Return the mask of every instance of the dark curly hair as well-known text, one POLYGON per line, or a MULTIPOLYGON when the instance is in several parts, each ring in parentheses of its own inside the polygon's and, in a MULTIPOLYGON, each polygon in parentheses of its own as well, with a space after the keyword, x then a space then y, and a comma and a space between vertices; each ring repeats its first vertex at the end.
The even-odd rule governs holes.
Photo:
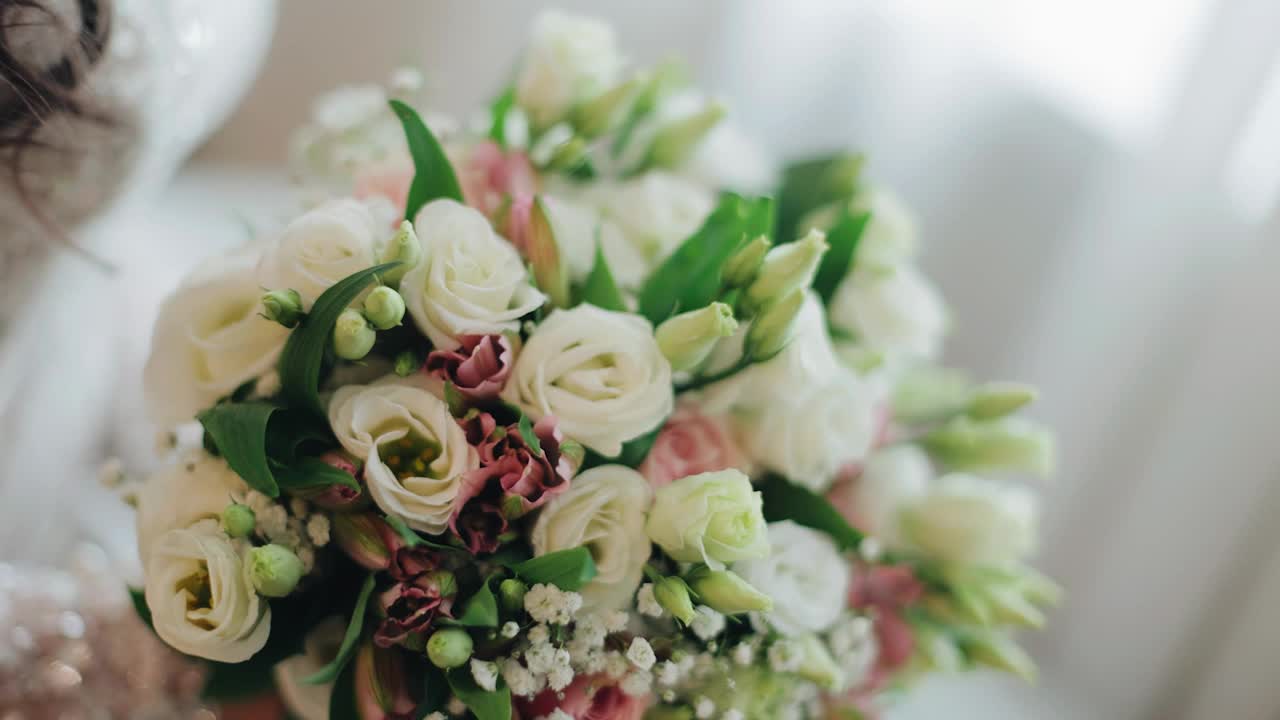
POLYGON ((78 18, 69 18, 46 0, 0 0, 0 170, 7 173, 24 205, 52 236, 66 243, 66 236, 33 198, 24 171, 24 161, 33 151, 70 152, 39 130, 57 118, 73 118, 110 127, 113 121, 106 112, 94 106, 84 86, 91 69, 104 57, 111 32, 111 0, 70 0, 62 10, 78 10, 78 18), (64 41, 53 47, 32 43, 33 29, 55 30, 51 37, 62 37, 64 41), (78 27, 70 26, 78 19, 78 27))

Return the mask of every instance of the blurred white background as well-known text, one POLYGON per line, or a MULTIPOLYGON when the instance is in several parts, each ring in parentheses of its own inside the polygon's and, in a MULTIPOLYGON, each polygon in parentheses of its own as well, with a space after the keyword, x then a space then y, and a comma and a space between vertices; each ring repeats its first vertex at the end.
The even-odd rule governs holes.
MULTIPOLYGON (((1280 367, 1278 197, 1280 190, 1280 4, 1272 0, 793 0, 584 2, 555 3, 610 18, 638 62, 684 54, 705 86, 723 91, 741 124, 783 157, 843 144, 868 151, 872 177, 897 189, 918 211, 927 244, 926 266, 952 302, 957 323, 947 358, 984 376, 1026 380, 1044 390, 1038 416, 1060 431, 1060 473, 1045 490, 1046 532, 1041 565, 1070 592, 1049 631, 1031 641, 1044 676, 1035 690, 996 678, 932 682, 898 711, 895 718, 1198 720, 1280 719, 1280 686, 1270 676, 1280 662, 1280 526, 1271 519, 1280 502, 1280 445, 1271 436, 1280 419, 1275 368, 1280 367)), ((116 279, 131 312, 121 344, 126 369, 141 361, 154 300, 211 247, 242 241, 245 223, 268 224, 291 207, 284 167, 287 134, 305 118, 312 97, 343 82, 381 81, 399 64, 423 67, 439 109, 459 112, 485 100, 508 70, 540 2, 451 3, 410 1, 283 0, 268 64, 244 103, 155 203, 134 210, 127 256, 147 258, 116 279)), ((116 444, 140 453, 150 441, 125 431, 116 444)), ((136 378, 127 372, 117 390, 126 399, 136 378)))

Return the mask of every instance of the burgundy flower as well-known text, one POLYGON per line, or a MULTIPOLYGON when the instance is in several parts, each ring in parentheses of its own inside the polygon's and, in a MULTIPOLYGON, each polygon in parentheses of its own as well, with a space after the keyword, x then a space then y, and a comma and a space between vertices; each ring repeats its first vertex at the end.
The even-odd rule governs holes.
POLYGON ((514 349, 510 339, 500 334, 490 335, 465 335, 458 338, 462 346, 455 350, 434 350, 428 354, 425 367, 427 372, 443 380, 452 382, 463 396, 474 401, 490 400, 497 397, 507 381, 514 359, 514 349))
POLYGON ((443 595, 441 587, 429 573, 410 581, 398 583, 379 595, 379 602, 386 616, 374 634, 374 642, 381 647, 390 647, 403 641, 408 635, 427 631, 439 615, 450 616, 453 597, 443 595))
POLYGON ((474 555, 495 552, 500 545, 500 538, 509 528, 508 520, 500 507, 489 502, 473 501, 466 506, 453 522, 453 530, 464 543, 468 550, 474 555))
POLYGON ((474 497, 491 494, 501 497, 501 505, 511 516, 520 516, 542 505, 555 495, 568 489, 571 479, 576 470, 577 461, 563 451, 563 434, 559 431, 554 416, 545 416, 532 426, 540 448, 539 452, 527 443, 517 423, 507 427, 497 440, 480 444, 477 448, 480 454, 481 467, 468 475, 460 492, 462 496, 459 507, 474 497))
POLYGON ((496 421, 490 413, 472 409, 456 421, 463 430, 468 443, 480 450, 493 442, 494 432, 497 428, 496 421))
POLYGON ((401 546, 392 553, 388 570, 392 577, 398 581, 407 582, 412 581, 423 575, 440 567, 439 556, 437 552, 425 547, 415 547, 401 546))

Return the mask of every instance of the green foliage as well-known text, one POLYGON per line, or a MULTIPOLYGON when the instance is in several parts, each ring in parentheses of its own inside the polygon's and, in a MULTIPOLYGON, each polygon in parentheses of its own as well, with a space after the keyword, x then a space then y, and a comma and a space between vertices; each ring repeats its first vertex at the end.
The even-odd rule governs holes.
POLYGON ((478 589, 465 604, 456 621, 460 625, 470 627, 485 627, 490 628, 497 627, 499 619, 497 600, 490 586, 489 579, 482 581, 478 589))
POLYGON ((870 213, 861 213, 854 215, 843 211, 837 222, 827 233, 828 250, 825 254, 815 276, 812 286, 821 298, 825 306, 829 305, 839 286, 854 265, 857 247, 870 219, 870 213))
POLYGON ((597 570, 594 560, 588 548, 584 547, 576 547, 539 556, 510 566, 511 570, 523 580, 531 584, 541 583, 554 585, 562 590, 577 591, 595 577, 597 570))
POLYGON ((266 441, 268 422, 279 407, 265 402, 247 402, 243 403, 221 403, 199 414, 198 419, 203 426, 208 437, 231 468, 252 488, 272 498, 279 496, 279 486, 267 460, 266 441))
POLYGON ((375 575, 370 573, 366 578, 359 593, 347 628, 337 654, 331 662, 303 681, 308 684, 318 685, 331 682, 338 678, 351 659, 363 631, 366 609, 375 584, 375 575))
POLYGON ((785 168, 782 183, 778 193, 778 207, 777 242, 783 243, 795 240, 803 229, 798 226, 801 221, 811 211, 836 203, 846 203, 852 200, 859 185, 859 177, 865 160, 862 155, 845 152, 839 152, 794 163, 785 168))
POLYGON ((423 206, 433 200, 445 197, 463 203, 463 195, 453 167, 439 142, 414 109, 401 101, 391 100, 390 105, 403 127, 415 168, 415 175, 410 188, 406 204, 405 219, 412 221, 423 206))
POLYGON ((503 685, 499 685, 495 691, 485 691, 476 684, 469 668, 465 666, 449 671, 446 676, 453 693, 475 716, 477 720, 509 720, 512 716, 512 704, 510 690, 503 685))
POLYGON ((759 487, 763 497, 764 515, 770 522, 787 520, 828 534, 842 550, 856 550, 864 538, 863 534, 851 526, 835 508, 825 498, 778 475, 769 475, 759 487))
POLYGON ((601 246, 597 244, 593 267, 579 292, 579 302, 589 303, 606 310, 622 312, 627 309, 622 295, 617 285, 601 246))

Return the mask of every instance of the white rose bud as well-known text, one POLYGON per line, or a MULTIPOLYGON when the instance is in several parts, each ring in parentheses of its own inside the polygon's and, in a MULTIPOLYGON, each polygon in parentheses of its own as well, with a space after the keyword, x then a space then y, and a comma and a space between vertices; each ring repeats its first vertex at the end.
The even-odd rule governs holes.
POLYGON ((301 299, 297 291, 289 289, 267 291, 261 298, 264 317, 287 328, 292 328, 297 326, 303 315, 301 299))
POLYGON ((399 262, 399 265, 381 274, 381 281, 391 286, 396 286, 407 272, 414 268, 421 260, 423 253, 421 245, 412 223, 407 220, 402 220, 398 230, 384 246, 379 255, 379 263, 399 262))
POLYGON ((987 422, 961 417, 956 418, 925 436, 923 445, 935 459, 948 468, 956 470, 1028 472, 1047 477, 1052 471, 1054 460, 1054 437, 1044 428, 1018 418, 1008 418, 987 422))
POLYGON ((380 286, 371 291, 366 297, 363 304, 364 315, 373 326, 380 330, 388 330, 400 325, 406 311, 406 307, 403 299, 392 287, 380 286))
POLYGON ((586 609, 617 609, 629 605, 643 577, 644 567, 650 556, 651 546, 644 530, 645 511, 650 499, 650 485, 636 471, 621 465, 602 465, 576 476, 569 490, 557 496, 540 511, 530 537, 535 556, 586 545, 596 562, 597 573, 594 579, 580 590, 586 609))
POLYGON ((237 546, 219 529, 216 521, 208 520, 189 528, 174 529, 157 538, 148 556, 145 595, 156 632, 167 644, 185 654, 225 663, 244 662, 264 647, 270 632, 271 608, 254 590, 237 546))
POLYGON ((518 406, 534 420, 553 414, 564 434, 606 457, 617 457, 624 443, 655 429, 670 413, 674 404, 671 367, 654 338, 650 324, 638 315, 607 311, 585 303, 569 310, 556 310, 538 326, 521 351, 503 393, 503 399, 518 406))
POLYGON ((797 290, 808 288, 828 247, 824 232, 812 228, 804 238, 775 247, 768 252, 756 278, 746 290, 745 299, 750 306, 756 308, 763 307, 797 290))
POLYGON ((718 102, 712 102, 700 111, 681 118, 661 128, 657 132, 648 150, 646 161, 646 166, 670 169, 683 165, 693 154, 703 139, 717 126, 727 113, 725 106, 718 102))
POLYGON ((558 11, 544 11, 534 21, 531 41, 522 62, 516 82, 516 101, 529 116, 534 126, 545 129, 566 115, 572 108, 615 84, 622 65, 613 28, 603 22, 558 11))
POLYGON ((682 562, 703 562, 715 569, 722 569, 727 562, 768 557, 769 543, 762 511, 762 496, 752 488, 748 477, 735 468, 681 478, 657 490, 646 528, 649 538, 659 545, 672 558, 682 562))
POLYGON ((688 576, 688 582, 697 594, 701 602, 723 614, 730 615, 752 612, 767 612, 772 610, 773 604, 770 597, 753 587, 739 576, 729 570, 715 570, 704 567, 695 570, 688 576))
POLYGON ((731 336, 739 326, 734 318, 731 306, 721 302, 714 302, 702 308, 679 314, 663 322, 656 330, 655 336, 660 348, 675 370, 692 370, 706 359, 720 339, 731 336))
POLYGON ((770 523, 767 534, 773 551, 767 558, 736 563, 734 571, 754 587, 768 594, 774 601, 773 611, 765 617, 770 625, 783 635, 794 636, 825 631, 837 621, 845 609, 850 578, 850 564, 827 535, 789 521, 770 523))
POLYGON ((172 427, 193 420, 196 414, 245 383, 273 370, 290 332, 286 328, 261 316, 261 287, 251 271, 258 258, 255 252, 240 251, 207 263, 189 277, 162 304, 151 339, 151 352, 144 370, 144 393, 149 419, 163 427, 172 427))
POLYGON ((458 336, 466 334, 497 334, 518 329, 519 319, 542 305, 546 298, 528 282, 526 268, 515 248, 494 232, 488 220, 476 210, 451 200, 443 199, 431 202, 419 211, 414 225, 424 253, 422 261, 405 275, 400 284, 401 294, 414 321, 438 349, 449 350, 459 347, 458 336))
POLYGON ((805 303, 806 293, 802 289, 797 289, 767 306, 762 313, 755 318, 747 332, 744 349, 746 356, 756 362, 761 362, 773 358, 789 344, 795 335, 796 321, 805 303))
POLYGON ((304 309, 308 309, 323 292, 335 283, 375 264, 374 239, 379 230, 379 224, 367 207, 357 200, 347 198, 326 202, 296 219, 287 226, 278 241, 264 256, 257 270, 259 285, 269 288, 292 288, 300 294, 304 309))
POLYGON ((1034 494, 1028 488, 956 473, 936 479, 926 496, 901 511, 901 525, 904 538, 912 547, 937 558, 956 563, 1004 566, 1023 560, 1034 550, 1037 533, 1037 508, 1034 494))
POLYGON ((355 310, 348 308, 341 313, 335 324, 332 340, 334 350, 338 357, 348 360, 360 360, 368 355, 376 341, 376 332, 369 324, 365 316, 355 310))
POLYGON ((739 288, 748 286, 757 276, 762 265, 765 257, 772 247, 771 241, 765 236, 759 236, 750 241, 743 247, 735 252, 726 263, 722 272, 724 282, 731 287, 739 288))
POLYGON ((464 474, 479 467, 478 455, 450 413, 447 404, 427 388, 436 386, 426 375, 400 379, 394 375, 372 385, 347 385, 336 391, 329 407, 330 425, 344 449, 365 463, 363 475, 374 502, 385 512, 403 519, 410 527, 432 534, 440 534, 447 528, 464 474))
POLYGON ((261 594, 268 597, 284 597, 292 592, 305 573, 305 569, 299 557, 286 547, 274 543, 260 547, 256 547, 249 551, 247 559, 250 578, 255 589, 261 594))

